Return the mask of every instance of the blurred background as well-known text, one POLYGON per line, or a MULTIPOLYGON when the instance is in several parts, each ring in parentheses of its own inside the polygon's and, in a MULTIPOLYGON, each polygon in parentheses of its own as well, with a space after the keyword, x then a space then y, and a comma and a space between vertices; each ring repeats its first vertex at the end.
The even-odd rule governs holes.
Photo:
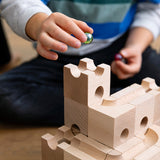
POLYGON ((4 29, 5 35, 8 41, 8 44, 10 48, 11 56, 12 54, 12 59, 11 63, 0 68, 0 71, 1 73, 10 69, 19 65, 24 62, 29 60, 37 56, 37 54, 35 50, 32 45, 32 43, 26 40, 25 40, 14 33, 7 24, 4 20, 2 20, 2 24, 4 29))

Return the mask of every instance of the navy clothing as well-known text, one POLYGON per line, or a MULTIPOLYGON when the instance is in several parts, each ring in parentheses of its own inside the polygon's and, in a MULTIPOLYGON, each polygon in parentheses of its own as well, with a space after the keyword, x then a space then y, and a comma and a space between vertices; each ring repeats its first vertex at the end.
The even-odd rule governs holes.
MULTIPOLYGON (((79 61, 84 56, 74 56, 60 55, 57 61, 48 60, 40 56, 29 62, 27 62, 16 68, 7 72, 0 76, 0 121, 6 121, 26 124, 39 125, 57 125, 55 126, 63 125, 64 121, 64 113, 63 80, 63 68, 65 64, 71 63, 78 65, 79 61)), ((141 83, 142 78, 150 77, 155 79, 157 84, 160 85, 160 56, 150 47, 145 50, 143 54, 143 59, 142 68, 140 72, 135 76, 131 78, 124 80, 119 80, 115 75, 111 75, 111 91, 112 93, 116 91, 134 83, 141 83)), ((125 43, 127 34, 113 43, 111 46, 101 50, 85 56, 94 60, 95 66, 102 63, 111 64, 115 54, 122 48, 125 43)))
POLYGON ((3 27, 0 19, 0 66, 2 66, 6 64, 10 61, 11 57, 9 47, 5 36, 3 27))

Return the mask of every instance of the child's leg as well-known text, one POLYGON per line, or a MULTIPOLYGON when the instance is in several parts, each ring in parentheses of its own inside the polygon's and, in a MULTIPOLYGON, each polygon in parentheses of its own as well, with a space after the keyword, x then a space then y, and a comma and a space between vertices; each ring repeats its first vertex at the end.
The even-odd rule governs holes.
POLYGON ((50 125, 63 125, 63 72, 62 74, 63 69, 63 65, 54 61, 50 61, 40 57, 36 58, 36 59, 22 65, 8 72, 7 72, 0 76, 0 119, 5 121, 23 123, 29 124, 50 125))

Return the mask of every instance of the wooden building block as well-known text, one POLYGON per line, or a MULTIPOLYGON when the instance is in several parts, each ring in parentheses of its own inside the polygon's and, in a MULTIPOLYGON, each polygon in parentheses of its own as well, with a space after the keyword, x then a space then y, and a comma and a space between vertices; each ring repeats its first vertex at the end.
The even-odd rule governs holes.
POLYGON ((89 113, 88 132, 88 136, 98 141, 103 144, 107 145, 114 148, 123 143, 134 136, 135 116, 135 110, 134 106, 129 104, 124 104, 126 105, 114 106, 108 106, 96 105, 89 108, 89 113))
POLYGON ((160 156, 160 153, 156 154, 155 156, 153 156, 151 160, 159 160, 160 156))
POLYGON ((65 126, 61 126, 63 127, 58 128, 58 130, 55 136, 50 135, 52 134, 47 134, 43 135, 41 139, 42 155, 42 160, 63 160, 62 151, 62 149, 58 147, 58 145, 64 142, 69 143, 70 143, 71 140, 74 136, 69 128, 65 126))
POLYGON ((139 144, 144 142, 143 141, 143 140, 137 137, 134 137, 130 139, 124 143, 120 145, 115 148, 116 150, 122 153, 124 153, 131 149, 132 148, 133 148, 139 144))
POLYGON ((154 79, 147 77, 148 78, 144 78, 141 83, 142 87, 147 91, 154 90, 158 90, 159 88, 156 84, 154 79))
POLYGON ((110 66, 103 64, 99 65, 96 67, 91 59, 85 58, 80 61, 79 66, 69 64, 64 67, 64 104, 65 126, 59 127, 57 134, 53 136, 49 134, 42 136, 42 160, 159 160, 160 152, 160 126, 156 125, 160 120, 160 88, 156 85, 155 80, 148 77, 144 79, 141 84, 134 84, 125 88, 114 94, 110 95, 110 66))
POLYGON ((95 139, 104 144, 114 148, 117 146, 122 144, 126 142, 126 141, 134 136, 135 128, 135 112, 136 108, 135 105, 130 105, 129 102, 134 100, 145 95, 146 94, 145 90, 142 86, 137 84, 134 84, 116 93, 109 96, 103 100, 102 105, 97 105, 97 104, 89 106, 89 111, 88 132, 88 136, 95 139))
POLYGON ((140 153, 141 153, 147 149, 147 147, 142 143, 140 143, 138 144, 132 148, 130 148, 126 153, 125 151, 122 155, 118 156, 108 155, 107 156, 106 160, 133 160, 136 155, 140 153))
MULTIPOLYGON (((142 140, 138 138, 130 140, 129 144, 127 144, 127 143, 117 147, 116 149, 119 150, 119 149, 121 150, 123 154, 122 153, 121 159, 126 160, 131 160, 135 159, 140 160, 146 160, 148 157, 148 160, 152 160, 152 159, 148 154, 147 152, 149 152, 153 149, 154 151, 154 148, 158 142, 159 137, 158 139, 157 133, 159 132, 160 127, 153 124, 152 129, 150 127, 145 134, 144 139, 142 140), (145 157, 146 154, 146 159, 145 157), (126 148, 127 147, 129 148, 126 148)), ((153 157, 157 154, 153 153, 152 155, 153 157)), ((157 150, 157 146, 155 149, 157 150)), ((149 154, 151 155, 150 152, 149 154)))
POLYGON ((80 103, 88 106, 91 104, 101 104, 101 103, 103 99, 104 95, 106 96, 110 94, 110 66, 104 64, 98 65, 96 68, 94 65, 93 60, 86 58, 85 58, 80 61, 79 67, 71 64, 65 65, 64 70, 64 96, 80 103))
POLYGON ((156 123, 160 121, 160 91, 158 90, 152 90, 148 92, 150 94, 154 96, 155 100, 154 106, 155 104, 154 109, 154 120, 153 118, 154 123, 156 123))
POLYGON ((91 138, 84 136, 86 135, 79 134, 77 135, 76 135, 74 139, 71 141, 71 145, 86 153, 87 154, 88 154, 95 158, 96 159, 100 160, 104 160, 105 159, 107 154, 112 151, 112 148, 110 148, 107 146, 97 142, 97 141, 92 140, 94 139, 89 139, 91 138))
POLYGON ((141 135, 143 136, 147 130, 152 124, 153 123, 154 111, 154 96, 148 93, 146 93, 146 94, 137 98, 130 102, 134 107, 135 105, 136 110, 135 117, 135 135, 141 135))
MULTIPOLYGON (((45 160, 51 160, 55 159, 53 160, 58 160, 56 157, 61 157, 61 155, 58 156, 58 155, 57 151, 56 153, 57 143, 58 145, 56 137, 49 134, 45 134, 47 135, 42 136, 41 142, 42 150, 41 148, 42 152, 42 159, 45 160)), ((59 158, 59 160, 62 160, 62 159, 59 158)))
POLYGON ((153 145, 160 147, 160 126, 154 125, 152 125, 148 130, 146 135, 147 137, 144 142, 145 143, 148 145, 152 146, 153 145))
POLYGON ((115 93, 110 96, 104 98, 102 104, 102 105, 107 106, 120 105, 129 103, 130 101, 145 94, 146 93, 144 88, 141 85, 135 84, 132 85, 127 87, 115 93))
POLYGON ((89 155, 76 148, 72 146, 68 147, 65 151, 64 149, 64 160, 96 160, 96 159, 89 155))
POLYGON ((155 156, 160 155, 160 148, 156 146, 153 146, 149 148, 140 154, 135 157, 134 160, 152 160, 152 158, 157 157, 155 156))
POLYGON ((74 127, 75 124, 78 128, 79 128, 80 132, 86 135, 88 135, 88 107, 85 105, 79 103, 73 100, 68 98, 64 98, 65 106, 65 110, 64 114, 65 120, 65 125, 69 127, 70 128, 74 127))
POLYGON ((70 64, 65 66, 64 69, 64 97, 65 95, 64 104, 64 108, 65 114, 64 112, 65 125, 71 128, 73 124, 74 125, 77 125, 82 133, 86 135, 88 135, 88 106, 92 104, 100 104, 102 101, 105 94, 105 96, 109 95, 110 91, 110 68, 108 65, 102 64, 96 67, 95 66, 93 62, 93 60, 85 58, 80 61, 79 66, 77 66, 70 64))
POLYGON ((139 144, 127 151, 128 152, 123 153, 122 158, 123 156, 123 160, 133 160, 135 156, 137 156, 139 154, 144 152, 147 148, 147 146, 143 143, 139 143, 139 144))
POLYGON ((57 139, 63 139, 61 138, 66 139, 70 141, 71 141, 74 136, 71 130, 71 128, 69 128, 66 126, 61 126, 63 127, 59 127, 57 132, 55 136, 56 136, 57 139))

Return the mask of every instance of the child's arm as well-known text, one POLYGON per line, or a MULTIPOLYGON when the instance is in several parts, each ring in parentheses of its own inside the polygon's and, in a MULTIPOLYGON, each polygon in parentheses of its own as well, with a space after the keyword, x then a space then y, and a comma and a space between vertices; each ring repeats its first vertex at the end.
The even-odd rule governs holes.
POLYGON ((160 33, 160 4, 145 2, 143 3, 139 3, 136 15, 132 24, 127 42, 126 42, 125 46, 120 52, 123 57, 126 58, 127 64, 125 64, 119 61, 113 61, 112 66, 112 71, 121 79, 125 79, 133 76, 140 71, 141 68, 142 56, 143 51, 149 46, 153 39, 156 39, 160 33))
POLYGON ((25 32, 25 28, 26 24, 31 17, 37 13, 42 12, 47 14, 48 15, 49 15, 53 12, 40 0, 2 0, 0 5, 1 15, 4 18, 15 33, 24 38, 31 41, 28 36, 27 36, 25 32))
POLYGON ((79 48, 81 46, 81 42, 85 42, 87 39, 86 35, 83 33, 86 32, 93 33, 93 31, 87 24, 83 22, 69 17, 63 14, 56 12, 57 13, 52 13, 49 17, 47 14, 43 13, 38 13, 32 16, 29 20, 26 26, 26 34, 32 39, 37 41, 38 42, 37 46, 37 50, 40 55, 48 59, 55 60, 58 58, 58 55, 54 52, 50 50, 55 50, 61 52, 65 52, 67 49, 67 45, 75 48, 79 48), (73 38, 72 34, 73 35, 75 36, 73 38))

